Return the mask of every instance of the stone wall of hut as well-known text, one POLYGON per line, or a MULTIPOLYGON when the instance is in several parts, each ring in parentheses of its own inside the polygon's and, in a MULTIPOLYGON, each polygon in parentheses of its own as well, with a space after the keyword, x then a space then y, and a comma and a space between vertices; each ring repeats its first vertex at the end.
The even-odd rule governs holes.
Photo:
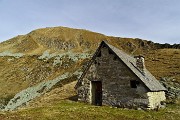
POLYGON ((91 81, 101 81, 102 83, 102 104, 120 107, 126 107, 130 108, 139 107, 148 107, 149 102, 148 98, 147 93, 149 90, 148 89, 130 69, 111 51, 107 48, 103 47, 96 58, 84 77, 82 81, 81 85, 78 89, 78 100, 81 101, 85 102, 90 103, 92 102, 91 87, 91 81), (132 88, 131 81, 136 81, 136 86, 132 88))

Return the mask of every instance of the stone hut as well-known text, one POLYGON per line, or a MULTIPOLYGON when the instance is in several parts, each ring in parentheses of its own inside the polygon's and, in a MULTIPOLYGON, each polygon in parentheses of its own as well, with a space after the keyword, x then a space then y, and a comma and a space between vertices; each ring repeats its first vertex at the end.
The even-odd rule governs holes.
POLYGON ((161 107, 162 101, 165 101, 165 92, 166 90, 157 80, 145 67, 144 60, 144 56, 137 56, 133 57, 127 54, 115 47, 111 45, 106 42, 102 41, 91 60, 89 62, 87 66, 82 75, 78 81, 75 87, 77 91, 78 95, 78 100, 80 101, 89 103, 95 105, 107 105, 119 107, 136 108, 142 108, 153 109, 161 107))

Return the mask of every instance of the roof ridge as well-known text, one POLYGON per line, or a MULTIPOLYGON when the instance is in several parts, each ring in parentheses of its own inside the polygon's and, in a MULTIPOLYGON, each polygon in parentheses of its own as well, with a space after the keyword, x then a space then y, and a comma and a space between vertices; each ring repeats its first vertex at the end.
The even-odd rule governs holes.
POLYGON ((103 42, 113 51, 114 51, 117 56, 125 63, 127 67, 129 67, 134 74, 152 91, 166 91, 166 87, 165 89, 164 86, 162 86, 156 78, 145 68, 144 69, 144 74, 138 69, 135 63, 135 58, 132 56, 119 49, 112 45, 106 42, 103 42))
POLYGON ((145 68, 144 69, 144 74, 138 69, 136 65, 136 61, 134 57, 128 54, 112 45, 108 43, 106 42, 108 41, 102 41, 94 54, 92 58, 89 62, 83 73, 78 81, 78 82, 75 87, 76 89, 80 83, 82 79, 85 75, 87 70, 88 70, 92 63, 95 58, 96 58, 97 54, 101 48, 104 44, 108 46, 107 47, 113 51, 119 58, 120 59, 121 59, 128 68, 139 78, 150 91, 166 91, 166 88, 160 84, 158 80, 145 68))

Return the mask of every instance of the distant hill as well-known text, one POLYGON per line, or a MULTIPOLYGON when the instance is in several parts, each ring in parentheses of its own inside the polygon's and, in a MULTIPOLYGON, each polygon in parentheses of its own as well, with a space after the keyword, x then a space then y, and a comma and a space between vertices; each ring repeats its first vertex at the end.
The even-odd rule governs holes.
MULTIPOLYGON (((64 79, 63 84, 73 81, 77 80, 86 64, 93 54, 102 40, 104 40, 113 45, 123 50, 129 54, 134 55, 141 54, 145 56, 145 63, 148 70, 158 79, 164 78, 165 77, 172 78, 175 82, 180 83, 180 44, 169 45, 171 44, 164 44, 154 43, 150 41, 144 40, 137 38, 127 38, 107 36, 102 34, 80 29, 75 29, 64 27, 53 27, 51 28, 44 28, 35 30, 31 32, 26 35, 21 35, 8 40, 4 42, 0 43, 0 104, 3 109, 3 105, 7 104, 16 94, 25 89, 38 85, 42 84, 41 88, 37 88, 36 93, 43 93, 52 89, 54 87, 48 88, 45 84, 47 85, 47 82, 51 80, 53 85, 57 88, 57 85, 61 86, 61 84, 57 84, 57 80, 64 79), (60 75, 64 75, 64 76, 58 79, 60 75)), ((19 96, 14 100, 18 102, 18 100, 19 96)))

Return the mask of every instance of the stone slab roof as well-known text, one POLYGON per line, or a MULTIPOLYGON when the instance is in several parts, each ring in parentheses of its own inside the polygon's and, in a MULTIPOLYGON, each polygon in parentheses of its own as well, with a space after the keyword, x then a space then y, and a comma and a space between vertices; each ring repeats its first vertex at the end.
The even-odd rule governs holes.
POLYGON ((164 87, 164 86, 160 84, 158 80, 145 68, 144 69, 144 73, 143 73, 137 68, 136 63, 136 59, 134 57, 127 54, 121 50, 111 45, 106 42, 104 42, 118 57, 131 69, 133 73, 135 73, 138 78, 152 91, 164 91, 167 89, 165 88, 164 87))
POLYGON ((132 56, 129 55, 121 50, 106 42, 102 41, 99 47, 96 51, 93 57, 89 63, 87 67, 80 78, 76 86, 75 87, 76 89, 78 85, 84 76, 91 65, 96 56, 98 52, 101 48, 104 44, 105 45, 115 53, 119 59, 123 61, 128 68, 141 80, 150 91, 166 91, 166 89, 163 85, 162 86, 159 82, 146 68, 144 68, 144 72, 142 72, 137 68, 136 63, 136 59, 132 56))

